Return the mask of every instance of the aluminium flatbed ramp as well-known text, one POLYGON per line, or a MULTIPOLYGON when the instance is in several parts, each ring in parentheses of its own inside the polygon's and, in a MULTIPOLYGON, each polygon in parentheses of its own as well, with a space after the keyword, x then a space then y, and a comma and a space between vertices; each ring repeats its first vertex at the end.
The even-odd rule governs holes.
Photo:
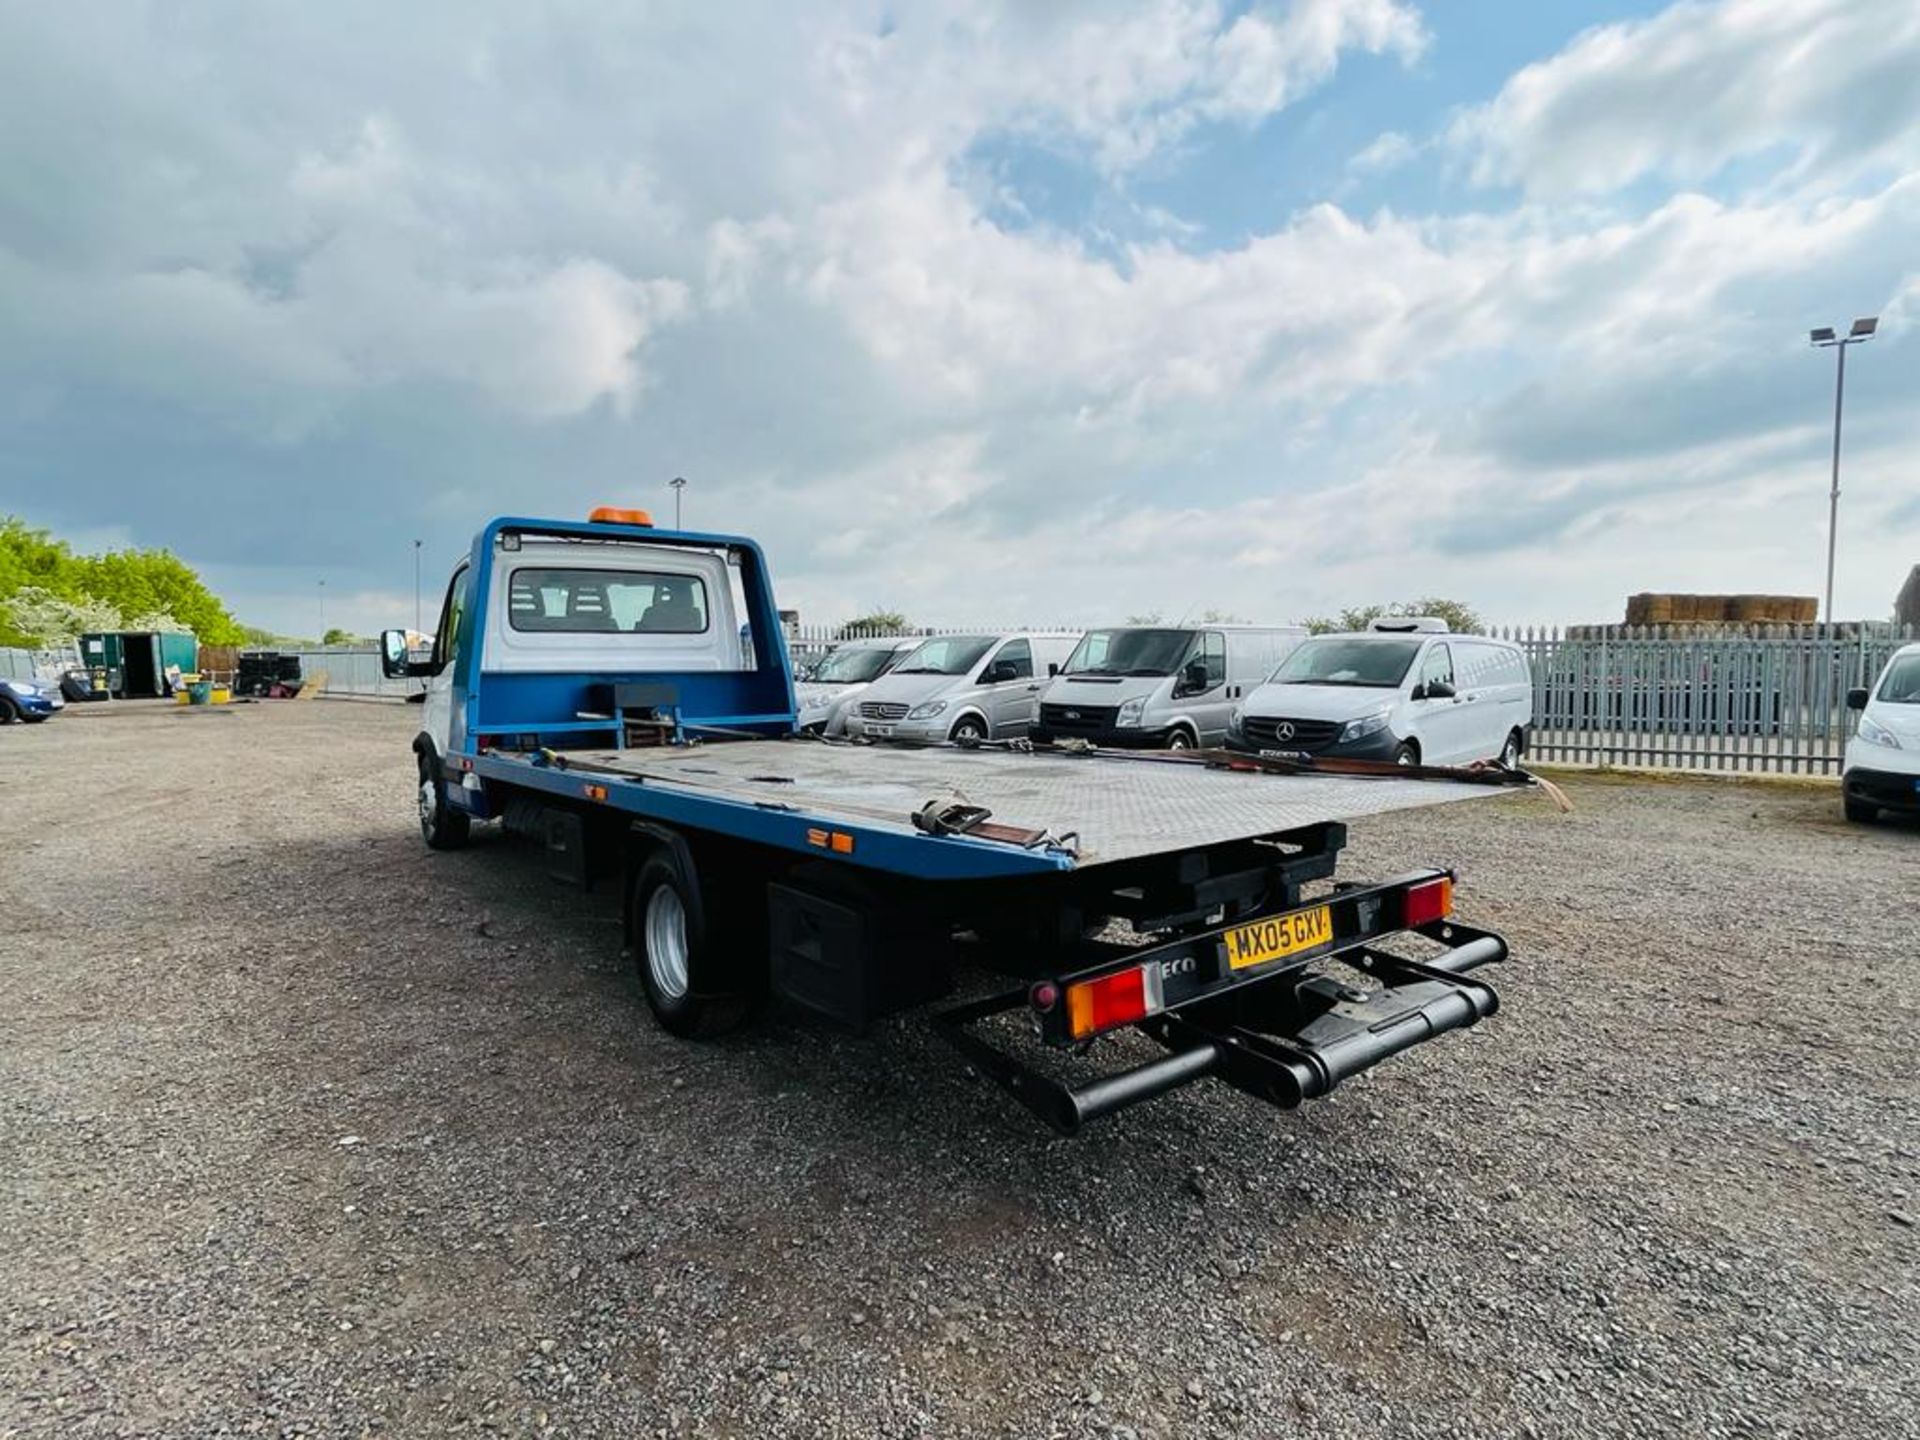
POLYGON ((960 748, 891 748, 792 739, 723 741, 688 747, 566 752, 566 761, 659 785, 753 802, 775 802, 820 819, 915 834, 910 817, 930 800, 949 799, 990 810, 995 823, 1044 830, 1053 836, 1078 833, 1078 868, 1263 836, 1401 810, 1507 793, 1503 788, 1430 779, 1269 774, 1109 755, 1070 755, 960 748))

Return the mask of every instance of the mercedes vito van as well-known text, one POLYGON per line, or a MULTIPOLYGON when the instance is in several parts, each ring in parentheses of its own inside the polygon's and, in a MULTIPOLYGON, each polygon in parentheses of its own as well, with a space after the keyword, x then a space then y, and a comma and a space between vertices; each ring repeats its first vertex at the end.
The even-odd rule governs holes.
POLYGON ((835 738, 844 735, 853 700, 921 643, 921 637, 883 637, 850 641, 837 645, 796 688, 799 728, 835 738))
POLYGON ((1407 764, 1455 765, 1496 758, 1511 766, 1524 753, 1532 715, 1532 680, 1526 655, 1518 646, 1486 637, 1450 634, 1438 619, 1393 617, 1366 632, 1316 636, 1301 642, 1232 716, 1228 744, 1235 749, 1393 760, 1407 764))
POLYGON ((1909 644, 1894 652, 1871 690, 1855 688, 1846 696, 1850 707, 1861 712, 1857 727, 1845 750, 1843 766, 1843 795, 1846 818, 1858 822, 1876 821, 1882 809, 1920 815, 1920 644, 1909 644))
POLYGON ((929 742, 1021 738, 1027 735, 1035 716, 1039 692, 1074 650, 1078 635, 1019 632, 938 636, 924 641, 860 695, 847 724, 848 735, 929 742))
POLYGON ((1061 672, 1042 693, 1035 740, 1082 739, 1109 746, 1185 748, 1218 746, 1226 737, 1231 712, 1308 633, 1301 627, 1222 626, 1188 627, 1149 626, 1096 629, 1084 634, 1061 672))

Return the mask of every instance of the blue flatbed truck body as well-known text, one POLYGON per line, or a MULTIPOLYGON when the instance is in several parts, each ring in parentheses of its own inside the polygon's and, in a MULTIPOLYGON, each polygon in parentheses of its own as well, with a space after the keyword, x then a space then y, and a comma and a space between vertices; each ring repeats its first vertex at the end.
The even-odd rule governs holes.
POLYGON ((579 884, 618 873, 641 991, 665 1028, 685 1036, 727 1029, 772 995, 853 1026, 950 992, 956 965, 1009 976, 1019 986, 933 1017, 976 1067, 1062 1131, 1207 1074, 1285 1106, 1328 1091, 1346 1074, 1494 1012, 1493 991, 1464 972, 1505 957, 1502 941, 1451 919, 1451 875, 1422 869, 1380 886, 1307 893, 1331 876, 1347 818, 1490 793, 1486 776, 1328 775, 1242 757, 838 744, 799 735, 791 667, 764 554, 747 536, 659 530, 627 519, 570 521, 503 516, 484 527, 450 583, 432 658, 422 663, 385 634, 388 672, 427 677, 426 715, 418 740, 422 834, 438 849, 463 842, 472 821, 494 819, 544 842, 579 884), (1024 1014, 1036 1038, 1056 1051, 1082 1050, 1112 1030, 1137 1028, 1163 1043, 1169 1056, 1086 1084, 1061 1079, 981 1034, 1008 1014, 1024 1014), (1417 932, 1443 952, 1421 962, 1392 954, 1379 941, 1417 932))

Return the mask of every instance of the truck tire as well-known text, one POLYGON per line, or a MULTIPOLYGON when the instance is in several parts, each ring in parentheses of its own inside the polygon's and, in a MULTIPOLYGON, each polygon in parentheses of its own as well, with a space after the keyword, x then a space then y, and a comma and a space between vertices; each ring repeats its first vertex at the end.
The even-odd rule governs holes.
POLYGON ((1392 758, 1397 765, 1414 766, 1420 764, 1420 753, 1416 744, 1411 741, 1403 741, 1396 747, 1392 758))
POLYGON ((1517 727, 1508 734, 1498 758, 1499 763, 1509 769, 1517 767, 1524 751, 1524 739, 1521 731, 1517 727))
POLYGON ((1877 821, 1880 807, 1873 803, 1845 796, 1843 800, 1845 817, 1850 823, 1871 824, 1877 821))
POLYGON ((433 850, 450 850, 464 847, 470 839, 471 816, 450 805, 446 799, 443 770, 436 755, 424 747, 418 754, 419 781, 417 790, 420 829, 426 845, 433 850))
POLYGON ((975 715, 965 715, 956 722, 950 731, 949 740, 953 743, 965 745, 981 743, 987 739, 988 734, 985 722, 975 715))
POLYGON ((670 852, 661 849, 647 858, 635 872, 628 910, 632 952, 643 993, 659 1025, 680 1038, 709 1038, 737 1028, 752 1011, 753 996, 700 994, 696 983, 712 947, 719 942, 695 890, 670 852))
POLYGON ((1190 731, 1183 725, 1177 725, 1169 731, 1166 741, 1166 748, 1170 750, 1186 750, 1196 748, 1197 741, 1190 731))
POLYGON ((0 726, 14 723, 20 719, 20 714, 17 705, 7 696, 0 694, 0 726))

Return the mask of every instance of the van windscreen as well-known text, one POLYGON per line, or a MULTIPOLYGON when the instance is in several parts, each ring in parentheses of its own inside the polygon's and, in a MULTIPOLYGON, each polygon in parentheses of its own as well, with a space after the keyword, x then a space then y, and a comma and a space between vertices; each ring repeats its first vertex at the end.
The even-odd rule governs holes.
POLYGON ((1307 639, 1289 654, 1271 678, 1274 683, 1333 685, 1378 688, 1398 688, 1424 643, 1424 639, 1382 639, 1349 637, 1316 637, 1307 639))
POLYGON ((811 677, 817 683, 859 683, 873 680, 885 671, 887 664, 896 654, 891 648, 871 647, 843 647, 832 652, 821 662, 811 677))
POLYGON ((1920 704, 1920 653, 1897 658, 1888 667, 1884 678, 1880 684, 1876 700, 1885 703, 1920 704))
POLYGON ((1174 672, 1191 644, 1194 632, 1186 629, 1128 629, 1090 630, 1075 647, 1063 670, 1068 675, 1137 676, 1166 676, 1174 672))
POLYGON ((957 675, 969 672, 995 640, 994 636, 942 636, 928 641, 912 652, 892 674, 928 673, 957 675))

